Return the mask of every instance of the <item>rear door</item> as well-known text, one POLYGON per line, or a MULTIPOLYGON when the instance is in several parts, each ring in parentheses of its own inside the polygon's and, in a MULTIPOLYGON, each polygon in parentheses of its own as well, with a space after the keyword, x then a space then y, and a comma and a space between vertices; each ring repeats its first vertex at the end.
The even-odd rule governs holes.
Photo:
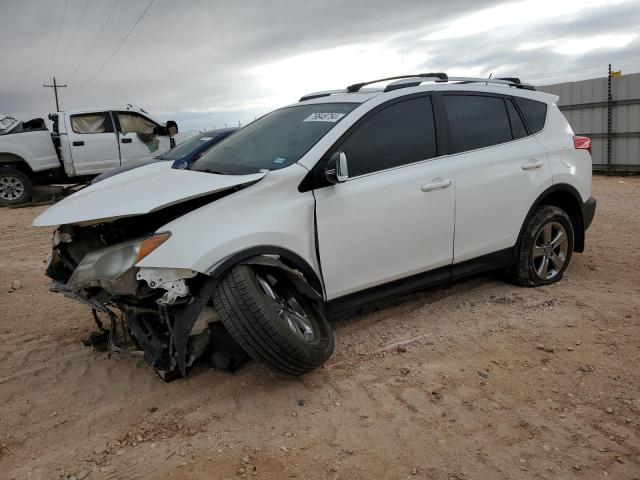
POLYGON ((165 134, 163 127, 149 118, 137 112, 129 111, 117 111, 113 113, 116 120, 116 124, 122 165, 135 161, 151 159, 169 150, 170 146, 170 137, 164 134, 160 135, 160 131, 165 134))
POLYGON ((120 165, 120 160, 117 140, 110 113, 103 111, 98 111, 79 114, 73 114, 66 118, 70 125, 65 125, 70 148, 73 168, 74 172, 67 172, 74 175, 97 174, 120 165))
POLYGON ((527 213, 539 194, 551 185, 551 175, 546 149, 527 128, 514 101, 508 96, 464 92, 442 94, 450 128, 453 152, 450 158, 455 165, 456 209, 454 252, 454 263, 507 249, 514 246, 527 213))
POLYGON ((348 181, 315 189, 319 253, 327 296, 329 300, 408 276, 451 264, 453 252, 453 236, 455 193, 453 186, 453 173, 445 158, 438 158, 433 110, 430 96, 420 96, 384 105, 364 118, 326 154, 328 159, 334 151, 345 151, 350 175, 348 181))

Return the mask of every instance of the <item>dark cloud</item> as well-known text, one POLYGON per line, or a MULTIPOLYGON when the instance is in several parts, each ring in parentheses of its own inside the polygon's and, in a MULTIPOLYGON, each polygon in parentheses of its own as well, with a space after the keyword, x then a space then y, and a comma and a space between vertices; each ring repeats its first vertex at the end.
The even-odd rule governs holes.
POLYGON ((292 101, 315 87, 319 77, 327 81, 320 88, 338 88, 349 82, 366 79, 357 61, 362 49, 381 53, 380 61, 396 54, 412 59, 409 63, 384 66, 379 69, 392 74, 410 67, 461 74, 510 74, 547 81, 550 73, 572 75, 593 75, 593 67, 610 61, 640 69, 640 38, 636 38, 625 46, 564 54, 554 52, 553 43, 592 36, 634 34, 640 21, 640 7, 635 1, 614 5, 610 1, 582 9, 576 1, 575 11, 538 21, 516 21, 469 36, 463 31, 451 38, 433 38, 428 35, 465 16, 499 4, 495 1, 450 0, 445 2, 369 0, 283 1, 195 1, 156 0, 119 52, 91 82, 86 83, 104 63, 148 4, 147 0, 121 0, 114 10, 115 0, 91 0, 80 23, 86 0, 68 0, 62 30, 57 38, 65 0, 4 0, 0 6, 0 27, 3 43, 0 53, 0 111, 15 113, 21 117, 42 116, 53 109, 52 92, 41 87, 55 73, 59 81, 70 85, 61 92, 62 104, 66 109, 132 103, 140 105, 166 119, 178 115, 179 123, 190 128, 217 127, 249 121, 286 99, 292 101), (348 57, 335 62, 316 55, 318 51, 337 49, 335 55, 348 57), (522 50, 522 43, 541 43, 539 48, 522 50), (95 38, 113 9, 113 14, 99 39, 95 38))

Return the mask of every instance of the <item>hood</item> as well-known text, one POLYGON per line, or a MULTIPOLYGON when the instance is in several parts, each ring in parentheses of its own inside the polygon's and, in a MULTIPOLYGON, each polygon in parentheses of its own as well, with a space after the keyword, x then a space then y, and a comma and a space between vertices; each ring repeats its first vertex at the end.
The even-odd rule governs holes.
POLYGON ((171 162, 157 162, 115 176, 85 188, 62 200, 38 216, 33 222, 33 226, 53 226, 67 224, 112 220, 118 218, 146 214, 188 200, 222 191, 232 187, 257 181, 265 176, 266 172, 244 175, 220 175, 187 170, 171 169, 171 162))

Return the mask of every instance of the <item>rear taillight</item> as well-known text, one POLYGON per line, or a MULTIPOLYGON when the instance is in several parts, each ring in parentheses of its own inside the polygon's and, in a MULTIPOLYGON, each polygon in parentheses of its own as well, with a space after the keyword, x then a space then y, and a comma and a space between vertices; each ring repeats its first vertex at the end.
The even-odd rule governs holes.
POLYGON ((575 136, 573 137, 574 147, 576 149, 580 149, 587 150, 591 156, 592 150, 592 146, 591 139, 587 137, 581 136, 575 136))

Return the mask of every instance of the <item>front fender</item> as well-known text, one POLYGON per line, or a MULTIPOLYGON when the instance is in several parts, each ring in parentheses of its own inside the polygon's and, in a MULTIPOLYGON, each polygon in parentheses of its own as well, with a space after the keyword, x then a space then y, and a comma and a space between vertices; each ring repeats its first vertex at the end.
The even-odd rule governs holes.
MULTIPOLYGON (((314 217, 315 201, 312 192, 299 192, 297 188, 307 171, 296 164, 284 169, 270 172, 261 181, 201 207, 161 227, 158 231, 171 231, 172 237, 142 260, 137 267, 187 268, 207 275, 220 263, 243 252, 260 247, 267 246, 293 253, 300 258, 320 277, 316 253, 314 217)), ((259 251, 252 254, 278 253, 259 251)))

